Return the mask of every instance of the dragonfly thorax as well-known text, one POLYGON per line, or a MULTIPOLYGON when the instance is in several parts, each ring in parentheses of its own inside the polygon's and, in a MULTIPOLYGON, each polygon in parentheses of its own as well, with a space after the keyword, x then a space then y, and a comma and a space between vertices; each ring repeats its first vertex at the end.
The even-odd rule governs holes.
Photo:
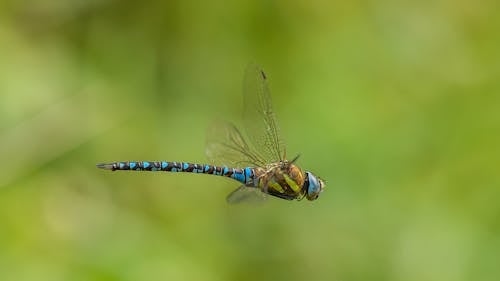
POLYGON ((304 171, 299 168, 299 167, 288 162, 283 161, 269 165, 265 170, 261 170, 257 173, 259 178, 258 183, 258 187, 265 193, 281 198, 291 200, 296 199, 300 200, 305 196, 307 192, 304 188, 304 184, 306 181, 306 175, 304 171))

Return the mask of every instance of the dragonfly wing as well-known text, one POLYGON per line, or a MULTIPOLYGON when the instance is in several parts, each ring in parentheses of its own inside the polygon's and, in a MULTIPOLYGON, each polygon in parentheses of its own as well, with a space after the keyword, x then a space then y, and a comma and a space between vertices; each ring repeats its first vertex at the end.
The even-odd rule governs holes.
POLYGON ((283 160, 284 150, 284 145, 281 140, 278 126, 272 106, 271 98, 267 78, 263 70, 258 65, 251 63, 246 69, 244 81, 244 113, 243 113, 246 132, 253 145, 258 148, 260 153, 264 155, 265 159, 268 163, 275 162, 283 160))
POLYGON ((266 195, 259 190, 258 188, 250 187, 243 185, 241 185, 241 186, 233 191, 226 197, 226 201, 230 204, 237 204, 245 202, 246 203, 261 203, 265 201, 266 199, 266 195))
POLYGON ((208 159, 216 163, 238 167, 249 166, 264 166, 267 164, 265 159, 248 144, 238 129, 232 124, 227 122, 219 121, 213 123, 209 128, 207 134, 206 155, 208 159))

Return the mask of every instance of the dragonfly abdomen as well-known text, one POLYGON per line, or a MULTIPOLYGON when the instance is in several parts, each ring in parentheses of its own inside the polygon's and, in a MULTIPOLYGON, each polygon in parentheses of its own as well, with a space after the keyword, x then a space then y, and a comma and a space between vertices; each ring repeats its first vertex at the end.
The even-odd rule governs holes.
POLYGON ((243 169, 237 168, 232 168, 225 166, 219 166, 204 164, 196 164, 185 162, 150 161, 129 161, 125 162, 115 162, 95 165, 99 168, 113 171, 120 170, 147 171, 156 171, 177 172, 198 173, 229 177, 244 184, 249 184, 254 182, 255 173, 253 168, 248 167, 243 169))

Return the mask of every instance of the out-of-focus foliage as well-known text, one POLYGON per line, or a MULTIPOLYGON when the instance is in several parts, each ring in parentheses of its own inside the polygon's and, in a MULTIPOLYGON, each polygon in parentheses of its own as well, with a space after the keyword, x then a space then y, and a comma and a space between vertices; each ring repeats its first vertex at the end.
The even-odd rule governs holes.
POLYGON ((0 2, 0 280, 424 280, 500 280, 500 20, 497 1, 157 1, 151 4, 137 1, 6 1, 0 2), (223 197, 239 184, 222 178, 187 174, 109 172, 96 169, 94 163, 118 160, 166 160, 204 163, 205 130, 212 120, 219 118, 241 122, 243 70, 249 61, 258 61, 268 73, 275 107, 289 155, 301 153, 299 164, 327 180, 327 189, 316 202, 271 200, 263 206, 228 206, 223 197))

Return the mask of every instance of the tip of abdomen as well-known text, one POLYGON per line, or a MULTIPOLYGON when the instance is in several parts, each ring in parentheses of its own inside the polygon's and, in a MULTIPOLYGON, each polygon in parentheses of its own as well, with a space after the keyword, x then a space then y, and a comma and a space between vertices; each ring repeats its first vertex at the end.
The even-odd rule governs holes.
POLYGON ((110 170, 114 170, 113 165, 114 164, 102 163, 98 163, 100 164, 96 164, 96 167, 101 169, 110 170))

